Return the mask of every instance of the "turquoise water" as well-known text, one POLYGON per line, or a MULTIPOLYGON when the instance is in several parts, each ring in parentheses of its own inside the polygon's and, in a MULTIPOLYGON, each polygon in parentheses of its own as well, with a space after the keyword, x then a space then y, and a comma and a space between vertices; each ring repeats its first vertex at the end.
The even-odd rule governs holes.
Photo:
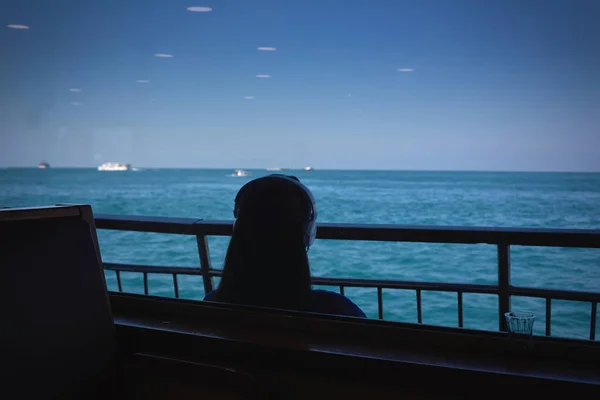
MULTIPOLYGON (((317 171, 293 171, 315 194, 320 222, 372 223, 600 229, 600 174, 554 173, 340 171, 317 171)), ((233 178, 230 170, 145 170, 124 173, 100 172, 90 169, 0 169, 0 206, 37 206, 64 202, 92 204, 95 213, 103 213, 219 219, 232 219, 233 199, 238 189, 250 179, 268 173, 254 170, 250 178, 233 178)), ((496 246, 405 243, 388 243, 318 240, 308 253, 314 276, 370 278, 496 284, 496 246)), ((600 292, 600 250, 522 247, 516 246, 511 249, 512 283, 516 285, 600 292)), ((100 231, 99 237, 103 261, 168 266, 199 266, 195 237, 147 233, 100 231)), ((590 303, 552 301, 552 335, 557 336, 587 338, 590 324, 590 303)), ((497 296, 464 294, 464 327, 497 330, 497 296)), ((423 292, 423 323, 457 327, 457 294, 423 292)), ((384 294, 384 317, 389 320, 417 322, 415 291, 387 290, 384 294)), ((345 293, 371 317, 377 318, 377 290, 347 288, 345 293)), ((544 300, 516 297, 512 301, 513 310, 534 311, 537 315, 535 334, 544 334, 544 300)), ((200 277, 180 277, 180 293, 183 298, 201 299, 204 294, 200 277)), ((150 294, 174 297, 171 276, 151 276, 149 283, 150 294)), ((210 237, 209 242, 213 266, 221 267, 228 238, 210 237)), ((124 291, 144 293, 140 274, 123 273, 124 291)), ((108 287, 116 291, 115 275, 107 272, 108 287)))

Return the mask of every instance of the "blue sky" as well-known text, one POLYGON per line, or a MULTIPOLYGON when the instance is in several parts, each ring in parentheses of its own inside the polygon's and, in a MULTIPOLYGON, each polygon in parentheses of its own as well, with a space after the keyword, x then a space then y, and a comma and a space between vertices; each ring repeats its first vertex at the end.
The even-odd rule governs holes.
POLYGON ((144 167, 224 167, 229 168, 300 167, 308 165, 324 169, 536 170, 600 171, 600 0, 485 0, 329 0, 281 1, 205 0, 123 1, 56 0, 50 8, 35 0, 0 0, 0 166, 31 166, 44 159, 56 166, 95 166, 110 159, 144 167), (211 8, 209 12, 187 11, 190 6, 211 8), (260 51, 258 47, 274 47, 275 51, 260 51), (15 25, 25 25, 30 29, 15 29, 15 25))

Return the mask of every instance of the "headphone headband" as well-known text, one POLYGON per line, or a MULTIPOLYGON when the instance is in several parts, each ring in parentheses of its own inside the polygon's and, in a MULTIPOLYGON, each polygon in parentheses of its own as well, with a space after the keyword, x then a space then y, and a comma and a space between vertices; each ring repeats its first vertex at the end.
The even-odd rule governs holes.
POLYGON ((235 198, 234 211, 234 217, 237 219, 242 206, 244 202, 244 196, 246 196, 249 190, 256 185, 271 180, 291 183, 300 189, 308 205, 307 215, 304 224, 304 243, 307 248, 311 246, 314 241, 316 234, 316 221, 317 215, 314 197, 308 188, 295 177, 281 174, 272 174, 264 177, 258 178, 247 183, 240 189, 235 198))

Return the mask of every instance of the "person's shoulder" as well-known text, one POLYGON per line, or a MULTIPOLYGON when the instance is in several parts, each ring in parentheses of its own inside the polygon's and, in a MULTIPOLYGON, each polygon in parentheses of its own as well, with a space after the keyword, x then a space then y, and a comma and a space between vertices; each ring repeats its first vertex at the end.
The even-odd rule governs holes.
POLYGON ((312 293, 316 312, 331 314, 348 316, 366 318, 365 314, 358 306, 345 296, 334 292, 322 290, 313 290, 312 293))

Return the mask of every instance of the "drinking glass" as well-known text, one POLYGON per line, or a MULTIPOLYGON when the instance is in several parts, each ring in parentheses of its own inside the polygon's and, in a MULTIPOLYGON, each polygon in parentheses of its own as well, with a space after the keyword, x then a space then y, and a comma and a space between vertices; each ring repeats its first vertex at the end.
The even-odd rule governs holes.
POLYGON ((517 336, 524 338, 531 338, 533 330, 533 326, 535 321, 535 314, 531 312, 525 312, 514 311, 505 313, 505 317, 507 324, 509 333, 513 336, 517 336))

